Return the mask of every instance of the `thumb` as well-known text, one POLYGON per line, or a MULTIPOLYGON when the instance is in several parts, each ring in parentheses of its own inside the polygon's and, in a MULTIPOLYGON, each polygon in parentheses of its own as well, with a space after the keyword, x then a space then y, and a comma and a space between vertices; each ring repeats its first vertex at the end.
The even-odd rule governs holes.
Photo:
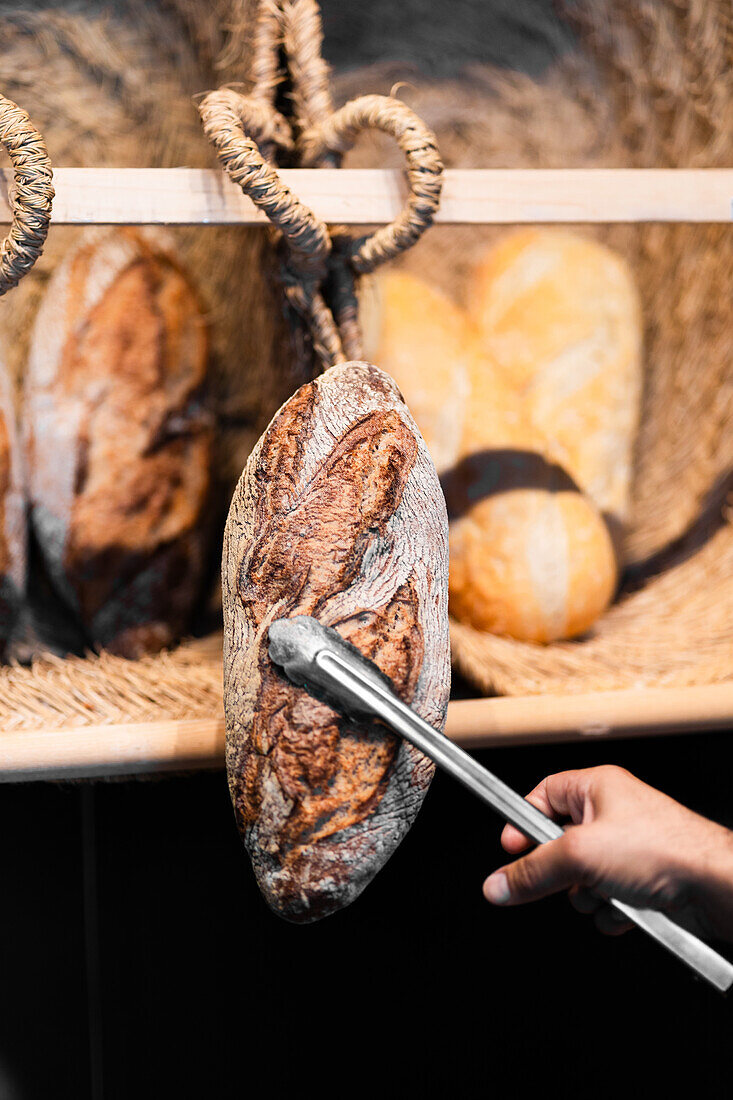
POLYGON ((498 905, 515 905, 537 900, 568 888, 582 880, 582 869, 577 853, 577 842, 567 833, 561 837, 541 845, 525 856, 499 869, 486 879, 483 888, 484 895, 489 902, 498 905))

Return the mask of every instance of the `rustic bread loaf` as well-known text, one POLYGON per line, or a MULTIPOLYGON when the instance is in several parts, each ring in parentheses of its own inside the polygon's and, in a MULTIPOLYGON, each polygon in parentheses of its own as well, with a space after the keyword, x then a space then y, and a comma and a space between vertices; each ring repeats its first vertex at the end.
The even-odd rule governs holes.
POLYGON ((267 630, 273 619, 306 614, 334 628, 389 675, 399 695, 435 727, 443 728, 449 692, 450 670, 447 613, 447 516, 434 465, 396 386, 386 374, 364 362, 330 368, 321 378, 300 388, 275 416, 252 453, 234 495, 226 527, 222 574, 224 621, 224 695, 227 729, 227 770, 235 814, 263 894, 272 908, 287 919, 308 923, 352 902, 394 851, 416 815, 434 770, 430 761, 379 725, 356 726, 284 679, 268 658, 267 630))
POLYGON ((191 608, 199 593, 206 546, 212 424, 203 404, 207 359, 207 330, 196 294, 162 234, 126 229, 88 233, 51 278, 37 315, 32 336, 25 390, 29 487, 33 529, 54 585, 81 622, 90 641, 131 657, 173 643, 187 627, 191 608))
POLYGON ((393 375, 414 415, 438 466, 450 517, 450 608, 456 618, 479 629, 530 641, 544 642, 585 632, 612 599, 616 583, 616 565, 609 530, 595 507, 556 460, 551 444, 531 419, 521 399, 482 350, 473 322, 443 295, 412 275, 387 273, 376 277, 377 291, 371 291, 364 310, 365 338, 376 361, 393 375))
POLYGON ((27 534, 25 492, 21 452, 16 427, 16 414, 13 388, 3 362, 0 361, 0 657, 4 656, 16 625, 25 587, 27 534))
POLYGON ((482 346, 502 377, 519 391, 528 414, 553 447, 554 456, 611 521, 622 526, 628 516, 634 442, 639 421, 642 380, 642 324, 639 298, 629 267, 622 258, 600 243, 566 231, 531 227, 508 234, 490 249, 474 271, 470 284, 470 312, 479 329, 482 346))

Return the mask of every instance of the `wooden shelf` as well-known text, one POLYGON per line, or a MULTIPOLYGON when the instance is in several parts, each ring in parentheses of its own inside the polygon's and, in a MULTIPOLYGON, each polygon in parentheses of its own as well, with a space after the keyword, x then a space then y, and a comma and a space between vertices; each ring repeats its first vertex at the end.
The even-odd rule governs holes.
MULTIPOLYGON (((448 225, 475 224, 657 222, 731 222, 733 215, 733 169, 670 170, 584 169, 558 170, 446 170, 443 195, 436 223, 448 225)), ((646 688, 581 695, 498 698, 452 702, 449 708, 447 734, 467 748, 573 741, 733 728, 733 682, 697 687, 646 688)), ((190 719, 23 729, 0 729, 0 782, 132 775, 223 766, 224 722, 219 703, 209 716, 190 719)), ((55 196, 52 223, 56 225, 265 225, 265 217, 218 169, 61 168, 54 169, 55 196)), ((388 223, 399 213, 406 196, 405 174, 398 170, 292 170, 281 170, 281 179, 326 223, 367 226, 388 223)), ((11 221, 8 193, 13 171, 0 171, 0 224, 11 221)))
MULTIPOLYGON (((677 688, 644 688, 589 694, 494 698, 451 702, 448 714, 447 735, 468 749, 618 738, 733 728, 733 681, 713 685, 677 688)), ((223 767, 224 725, 223 714, 213 714, 210 718, 96 726, 82 725, 42 730, 0 730, 0 783, 34 780, 117 777, 223 767)))
MULTIPOLYGON (((733 211, 733 169, 646 169, 490 170, 446 170, 443 195, 435 223, 444 224, 667 222, 731 222, 733 211)), ((264 225, 267 219, 218 169, 60 168, 54 170, 56 197, 53 206, 52 225, 129 224, 190 225, 264 225)), ((294 169, 279 172, 282 179, 326 224, 377 225, 391 221, 401 209, 406 193, 404 173, 398 170, 318 170, 294 169)), ((7 194, 13 171, 4 170, 0 188, 0 224, 12 220, 7 194)))

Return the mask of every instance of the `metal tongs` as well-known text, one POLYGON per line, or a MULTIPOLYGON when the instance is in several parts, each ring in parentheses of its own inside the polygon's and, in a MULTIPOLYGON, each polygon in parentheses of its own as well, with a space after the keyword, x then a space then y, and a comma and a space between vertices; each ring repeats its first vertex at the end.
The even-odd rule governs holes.
MULTIPOLYGON (((501 817, 538 844, 561 837, 563 829, 441 733, 433 728, 397 697, 387 677, 370 661, 335 631, 306 616, 275 620, 269 627, 269 654, 273 662, 282 667, 291 681, 334 703, 349 714, 377 718, 406 739, 496 811, 501 817)), ((636 908, 614 899, 608 899, 610 904, 721 992, 727 992, 733 983, 733 965, 702 941, 658 911, 636 908)))

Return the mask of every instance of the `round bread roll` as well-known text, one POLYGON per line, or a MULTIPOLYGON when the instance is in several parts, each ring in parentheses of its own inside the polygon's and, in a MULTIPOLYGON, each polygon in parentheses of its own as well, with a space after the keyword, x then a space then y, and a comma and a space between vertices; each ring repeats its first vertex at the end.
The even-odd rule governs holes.
POLYGON ((573 637, 586 631, 613 598, 617 576, 615 555, 608 529, 594 504, 584 495, 562 467, 555 462, 548 442, 526 414, 521 400, 482 351, 473 324, 453 303, 412 275, 390 273, 376 279, 378 291, 371 290, 365 328, 370 356, 394 377, 416 419, 440 473, 450 518, 450 609, 457 619, 476 628, 538 643, 573 637))
POLYGON ((565 231, 531 228, 510 233, 488 252, 475 271, 469 295, 469 311, 479 330, 482 347, 502 377, 521 394, 524 408, 547 439, 562 466, 614 524, 622 526, 628 516, 634 442, 640 413, 642 324, 639 298, 630 270, 622 258, 595 241, 565 231))
POLYGON ((592 502, 580 491, 563 468, 553 461, 547 441, 523 413, 521 402, 484 355, 476 354, 472 362, 470 403, 462 438, 461 460, 442 477, 450 516, 450 607, 456 618, 475 627, 527 641, 546 642, 576 636, 586 631, 611 602, 616 584, 616 561, 608 528, 592 502))

